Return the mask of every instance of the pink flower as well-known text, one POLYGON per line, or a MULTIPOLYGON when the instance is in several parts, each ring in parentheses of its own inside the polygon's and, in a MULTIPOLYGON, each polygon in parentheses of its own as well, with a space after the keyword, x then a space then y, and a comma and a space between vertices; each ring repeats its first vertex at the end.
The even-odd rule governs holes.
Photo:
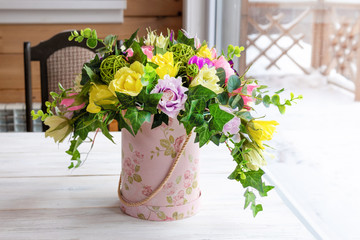
POLYGON ((190 187, 192 183, 192 179, 185 179, 184 182, 184 188, 189 188, 190 187))
POLYGON ((127 175, 130 176, 135 173, 135 166, 132 162, 130 158, 129 157, 125 159, 124 164, 124 170, 127 175))
POLYGON ((214 59, 213 62, 215 66, 216 69, 221 68, 223 68, 225 72, 226 77, 225 82, 226 85, 228 80, 228 79, 230 76, 235 74, 234 70, 232 69, 230 64, 229 63, 225 58, 226 57, 222 56, 217 59, 214 59))
POLYGON ((178 206, 183 204, 184 194, 185 196, 184 190, 180 190, 174 198, 173 197, 174 203, 177 207, 178 206))
POLYGON ((152 59, 153 55, 153 53, 154 47, 152 46, 142 46, 141 48, 143 52, 147 57, 148 59, 152 59))
POLYGON ((176 139, 174 145, 175 152, 179 153, 182 147, 183 143, 185 140, 185 135, 184 135, 182 136, 181 136, 177 138, 176 139))
POLYGON ((129 48, 126 50, 127 56, 128 57, 132 57, 134 53, 132 49, 133 48, 129 48))
POLYGON ((146 196, 150 196, 153 191, 151 187, 151 186, 146 185, 144 186, 143 187, 142 194, 146 196))
MULTIPOLYGON (((251 96, 252 92, 255 88, 259 87, 258 85, 254 84, 251 84, 247 85, 247 95, 251 95, 250 96, 246 96, 242 95, 242 97, 244 101, 244 106, 245 104, 244 108, 247 108, 245 109, 250 110, 249 103, 253 101, 253 98, 251 96)), ((242 87, 239 88, 233 91, 233 93, 241 93, 242 89, 242 87)))
POLYGON ((165 191, 166 189, 167 195, 173 195, 175 192, 175 184, 173 182, 169 182, 165 184, 163 188, 164 188, 165 191))
POLYGON ((143 154, 136 150, 133 155, 133 161, 134 163, 139 165, 142 161, 143 163, 144 154, 143 154))
POLYGON ((192 174, 191 174, 190 170, 186 170, 184 174, 184 178, 187 179, 188 179, 192 178, 192 174))
POLYGON ((80 105, 72 106, 75 102, 75 96, 79 94, 77 93, 69 93, 69 95, 68 96, 73 98, 66 98, 62 99, 61 103, 59 104, 66 106, 67 108, 67 110, 72 111, 80 110, 81 109, 85 106, 85 102, 81 103, 80 105))

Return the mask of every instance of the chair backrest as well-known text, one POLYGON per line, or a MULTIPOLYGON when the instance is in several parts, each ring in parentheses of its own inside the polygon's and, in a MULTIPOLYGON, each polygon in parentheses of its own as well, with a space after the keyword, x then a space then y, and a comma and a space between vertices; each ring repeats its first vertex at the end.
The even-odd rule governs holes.
MULTIPOLYGON (((26 115, 26 131, 33 131, 33 124, 31 115, 32 105, 32 94, 31 71, 31 61, 40 61, 41 93, 41 109, 46 112, 45 102, 51 99, 49 92, 59 92, 58 85, 59 82, 66 88, 72 87, 77 74, 81 73, 81 70, 84 62, 88 61, 94 57, 96 49, 97 49, 103 46, 99 44, 94 50, 87 47, 85 41, 80 43, 73 41, 68 41, 71 31, 66 31, 53 36, 51 39, 44 41, 33 47, 30 46, 30 42, 24 42, 24 60, 25 82, 26 115)), ((43 124, 43 131, 45 130, 45 126, 43 124)))

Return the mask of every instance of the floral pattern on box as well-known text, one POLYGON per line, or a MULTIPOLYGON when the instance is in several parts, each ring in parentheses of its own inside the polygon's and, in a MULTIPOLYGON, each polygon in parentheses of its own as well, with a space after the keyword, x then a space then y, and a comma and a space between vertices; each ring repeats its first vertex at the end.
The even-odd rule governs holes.
MULTIPOLYGON (((164 124, 157 128, 151 130, 151 125, 146 123, 142 127, 138 134, 134 137, 125 131, 122 134, 122 180, 121 192, 124 198, 130 202, 138 202, 149 196, 160 184, 167 174, 174 160, 181 149, 187 136, 183 127, 176 122, 171 120, 168 125, 164 124)), ((137 218, 149 220, 165 221, 176 220, 192 216, 196 213, 199 207, 199 203, 200 191, 198 181, 199 155, 199 148, 197 143, 194 143, 194 137, 192 137, 186 146, 173 173, 159 193, 154 196, 151 200, 143 205, 135 207, 129 206, 122 204, 121 208, 124 213, 137 218)))

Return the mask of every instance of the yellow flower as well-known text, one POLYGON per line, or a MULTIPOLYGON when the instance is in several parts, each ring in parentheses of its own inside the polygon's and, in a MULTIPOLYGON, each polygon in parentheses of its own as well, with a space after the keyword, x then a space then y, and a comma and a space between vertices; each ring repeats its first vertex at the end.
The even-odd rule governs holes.
POLYGON ((207 45, 203 45, 199 50, 196 55, 203 58, 207 58, 211 60, 213 60, 214 59, 211 51, 208 47, 207 45))
POLYGON ((132 63, 130 67, 124 67, 118 70, 115 75, 113 80, 110 82, 109 86, 109 90, 112 92, 115 97, 116 95, 115 91, 116 92, 124 93, 124 94, 132 96, 136 96, 141 92, 142 88, 141 77, 144 73, 144 67, 140 62, 136 61, 137 62, 132 63))
POLYGON ((250 150, 250 151, 245 153, 244 156, 244 160, 248 162, 246 164, 249 169, 256 171, 262 166, 265 166, 267 163, 264 158, 263 153, 262 155, 262 150, 260 149, 255 145, 248 142, 244 143, 244 150, 250 150))
POLYGON ((48 126, 49 126, 49 128, 45 133, 45 137, 51 137, 53 138, 55 142, 61 142, 72 132, 73 128, 69 121, 70 120, 65 117, 55 116, 50 116, 45 119, 44 124, 48 126))
POLYGON ((168 75, 171 77, 175 77, 178 72, 178 64, 174 65, 173 54, 172 52, 166 52, 164 55, 158 54, 154 56, 151 60, 151 61, 159 66, 160 67, 156 68, 156 73, 159 75, 160 79, 164 79, 165 74, 166 75, 168 75))
POLYGON ((161 32, 160 37, 159 35, 156 39, 156 45, 155 43, 156 47, 158 47, 164 49, 165 49, 168 39, 168 37, 165 38, 162 34, 161 32))
POLYGON ((220 81, 217 75, 216 76, 216 71, 215 67, 208 68, 207 64, 206 66, 205 64, 201 69, 198 74, 191 82, 190 87, 194 87, 198 85, 201 85, 211 90, 217 94, 219 94, 223 92, 224 91, 217 83, 220 81))
POLYGON ((251 139, 262 149, 264 149, 262 142, 263 141, 267 140, 271 140, 274 133, 276 129, 275 126, 279 124, 279 123, 273 120, 271 121, 254 120, 247 123, 246 127, 247 131, 251 139))
POLYGON ((97 113, 101 110, 100 106, 105 105, 114 105, 117 103, 117 99, 110 90, 109 90, 107 85, 99 85, 93 84, 90 89, 89 96, 89 104, 86 109, 88 112, 93 113, 97 113))

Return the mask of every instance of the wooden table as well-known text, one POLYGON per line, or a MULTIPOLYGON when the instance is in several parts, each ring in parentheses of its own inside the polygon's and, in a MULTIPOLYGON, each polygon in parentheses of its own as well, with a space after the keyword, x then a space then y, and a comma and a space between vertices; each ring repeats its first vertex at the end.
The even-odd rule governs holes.
POLYGON ((201 169, 200 181, 202 192, 202 207, 200 212, 193 217, 179 221, 169 222, 153 222, 136 219, 123 214, 118 207, 117 187, 121 160, 120 154, 121 148, 120 133, 114 131, 116 146, 99 134, 96 143, 85 164, 77 170, 68 170, 69 157, 64 151, 69 147, 67 143, 58 145, 53 143, 53 139, 45 138, 43 133, 0 133, 0 239, 147 239, 291 239, 314 239, 313 237, 282 201, 274 190, 269 193, 269 197, 261 199, 265 212, 260 212, 257 217, 253 218, 250 210, 243 210, 244 200, 243 196, 244 191, 239 183, 226 179, 234 166, 226 148, 215 148, 211 143, 201 150, 201 169))

